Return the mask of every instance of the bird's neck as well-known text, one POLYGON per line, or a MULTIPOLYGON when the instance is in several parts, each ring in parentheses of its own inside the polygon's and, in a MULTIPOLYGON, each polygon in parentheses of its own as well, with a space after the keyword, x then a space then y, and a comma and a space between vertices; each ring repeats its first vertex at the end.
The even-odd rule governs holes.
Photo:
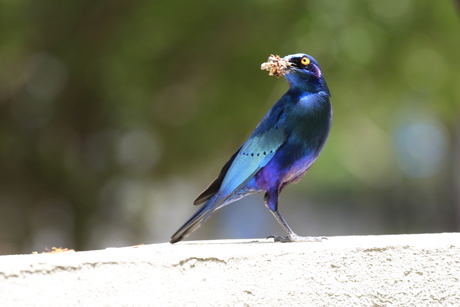
POLYGON ((302 78, 297 75, 287 74, 285 76, 288 83, 290 87, 289 91, 294 92, 310 93, 313 94, 321 92, 326 92, 329 97, 330 95, 329 90, 325 81, 323 77, 316 79, 306 79, 302 78))

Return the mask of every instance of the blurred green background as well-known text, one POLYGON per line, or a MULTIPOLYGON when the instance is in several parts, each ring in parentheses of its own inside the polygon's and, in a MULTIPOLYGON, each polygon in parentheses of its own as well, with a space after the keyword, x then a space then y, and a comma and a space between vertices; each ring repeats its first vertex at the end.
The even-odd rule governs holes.
MULTIPOLYGON (((196 209, 191 204, 194 198, 218 173, 221 167, 248 136, 265 113, 287 89, 286 80, 270 77, 259 66, 271 54, 309 53, 319 61, 332 94, 334 116, 331 134, 322 154, 303 181, 284 190, 280 202, 280 211, 299 235, 344 235, 460 231, 460 22, 456 3, 452 1, 407 0, 285 1, 278 0, 232 1, 56 1, 0 0, 0 254, 25 253, 59 247, 81 250, 166 241, 196 209)), ((264 206, 261 195, 255 195, 222 209, 189 239, 246 238, 282 234, 282 230, 264 206)))

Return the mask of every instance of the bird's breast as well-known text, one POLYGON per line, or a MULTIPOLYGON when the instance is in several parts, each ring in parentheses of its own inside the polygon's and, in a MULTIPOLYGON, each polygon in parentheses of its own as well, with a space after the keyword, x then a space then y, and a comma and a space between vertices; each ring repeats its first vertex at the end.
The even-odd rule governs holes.
POLYGON ((328 137, 331 121, 331 114, 327 110, 312 110, 309 112, 302 112, 292 113, 285 117, 286 130, 289 132, 289 136, 281 147, 277 151, 272 159, 256 176, 258 184, 264 189, 278 185, 281 188, 291 183, 299 181, 305 174, 318 157, 328 137))

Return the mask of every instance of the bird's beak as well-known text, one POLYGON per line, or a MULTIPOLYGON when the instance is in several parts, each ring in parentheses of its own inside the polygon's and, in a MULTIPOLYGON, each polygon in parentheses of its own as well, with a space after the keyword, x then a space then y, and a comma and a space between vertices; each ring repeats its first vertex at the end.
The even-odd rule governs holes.
POLYGON ((288 55, 284 57, 281 59, 287 63, 289 63, 289 65, 292 65, 291 59, 294 57, 292 55, 288 55))
POLYGON ((285 64, 286 68, 285 69, 285 74, 290 72, 293 68, 294 62, 292 62, 292 59, 295 58, 293 55, 287 55, 281 59, 285 64))

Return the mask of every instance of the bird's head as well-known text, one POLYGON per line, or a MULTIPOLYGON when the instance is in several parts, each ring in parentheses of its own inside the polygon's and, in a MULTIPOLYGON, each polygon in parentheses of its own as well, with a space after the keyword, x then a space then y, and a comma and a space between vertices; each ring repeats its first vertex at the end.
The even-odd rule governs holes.
POLYGON ((322 73, 318 63, 314 58, 309 55, 302 53, 298 53, 296 54, 288 55, 283 58, 271 55, 268 62, 262 64, 261 68, 270 71, 270 75, 274 75, 278 77, 284 75, 288 82, 291 88, 302 88, 307 89, 310 91, 318 91, 326 89, 327 91, 327 86, 322 75, 322 73))
POLYGON ((282 59, 287 63, 287 68, 284 74, 299 74, 302 78, 313 79, 317 79, 321 78, 322 74, 319 65, 316 60, 312 57, 306 54, 298 53, 299 54, 294 54, 286 56, 282 59))
POLYGON ((317 84, 322 83, 322 73, 318 63, 314 58, 309 55, 300 53, 289 55, 284 57, 283 60, 288 63, 287 68, 284 74, 285 77, 291 87, 302 87, 306 86, 310 88, 312 84, 313 85, 317 84))

